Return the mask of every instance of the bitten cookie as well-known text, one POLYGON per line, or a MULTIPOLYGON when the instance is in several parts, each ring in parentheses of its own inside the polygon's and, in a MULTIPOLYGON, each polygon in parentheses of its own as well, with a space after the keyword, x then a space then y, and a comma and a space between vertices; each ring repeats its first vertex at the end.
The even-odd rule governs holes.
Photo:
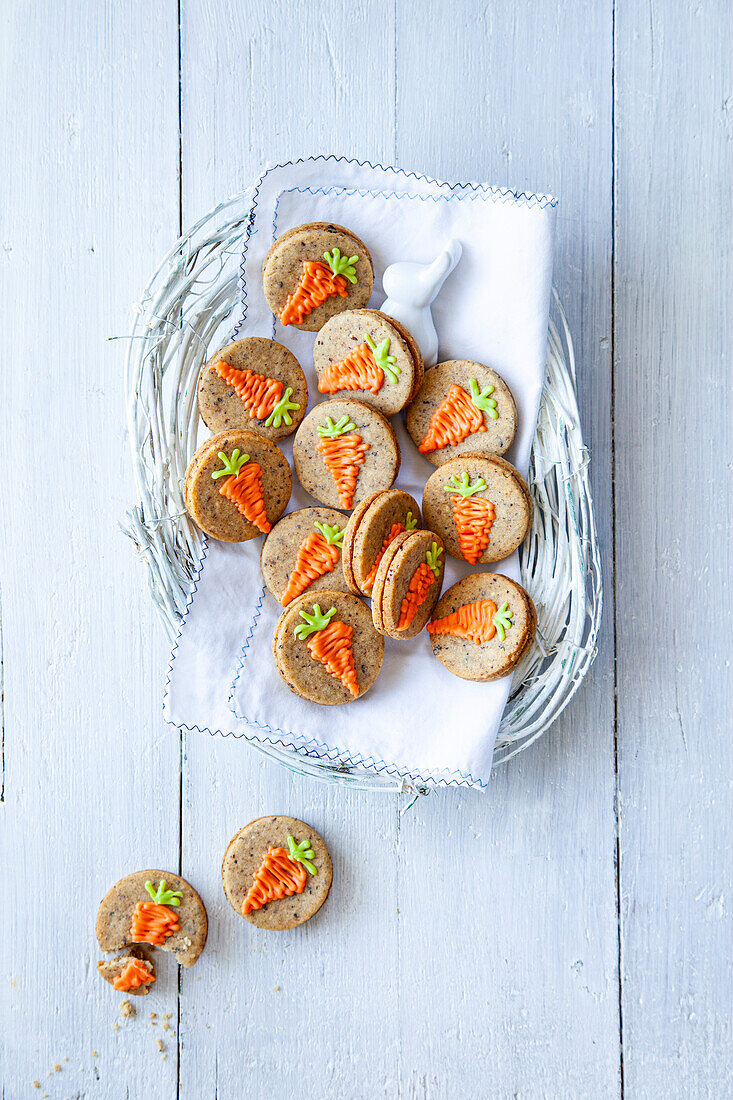
POLYGON ((96 933, 101 951, 117 951, 138 943, 158 946, 174 955, 181 965, 189 967, 196 962, 205 945, 208 926, 206 910, 199 895, 187 881, 172 873, 160 870, 144 870, 129 875, 117 882, 104 897, 99 907, 96 924, 96 933))
POLYGON ((286 348, 274 341, 258 337, 249 337, 225 346, 203 366, 198 383, 198 408, 204 423, 213 433, 237 429, 251 429, 274 441, 284 438, 295 430, 305 414, 308 401, 308 389, 305 376, 295 356, 286 348))
POLYGON ((312 593, 325 589, 348 589, 342 567, 342 546, 347 516, 333 509, 313 507, 290 512, 275 525, 263 544, 260 561, 263 577, 270 592, 281 605, 286 606, 305 592, 312 593))
POLYGON ((353 392, 356 399, 370 405, 388 417, 402 410, 420 386, 423 374, 422 357, 416 343, 403 327, 383 313, 368 309, 351 309, 333 317, 323 326, 316 339, 313 353, 319 393, 333 396, 343 396, 353 392))
POLYGON ((537 618, 533 601, 521 585, 500 574, 471 574, 448 589, 440 599, 427 626, 434 655, 453 674, 467 680, 490 681, 506 676, 514 669, 532 644, 536 632, 537 618))
POLYGON ((222 863, 222 882, 227 899, 235 910, 252 924, 264 929, 279 931, 293 928, 310 919, 323 906, 331 887, 333 874, 331 857, 325 843, 318 833, 305 823, 292 817, 280 815, 258 818, 241 829, 228 844, 222 863))
POLYGON ((113 986, 116 991, 128 993, 136 996, 147 995, 155 981, 155 968, 153 963, 140 948, 132 947, 126 952, 108 960, 99 961, 97 965, 98 972, 103 979, 113 986))
POLYGON ((404 531, 410 531, 422 525, 419 507, 411 495, 401 490, 394 489, 376 492, 367 497, 354 509, 346 527, 342 553, 344 574, 348 585, 353 592, 370 596, 377 570, 383 554, 393 539, 404 531))
POLYGON ((449 554, 472 564, 493 562, 505 558, 519 546, 528 532, 532 514, 531 498, 525 481, 513 466, 501 458, 466 454, 445 463, 431 475, 426 484, 423 499, 423 515, 425 526, 439 534, 449 554))
POLYGON ((384 641, 373 625, 370 609, 357 596, 335 590, 322 590, 317 595, 317 600, 307 593, 291 603, 282 614, 275 628, 272 646, 277 670, 294 693, 307 700, 324 705, 336 705, 350 702, 366 693, 378 676, 384 656, 384 641))
POLYGON ((408 431, 419 450, 433 465, 440 465, 462 453, 501 455, 508 449, 514 439, 517 423, 516 409, 511 392, 499 375, 487 366, 469 360, 450 360, 427 370, 421 388, 407 410, 406 423, 408 431))
POLYGON ((364 243, 345 227, 327 223, 311 223, 291 229, 278 238, 270 248, 263 266, 263 288, 269 307, 283 325, 292 325, 307 331, 317 331, 334 315, 345 310, 366 306, 372 293, 373 281, 373 267, 371 257, 364 243))
POLYGON ((442 586, 444 569, 444 555, 441 539, 431 531, 415 531, 399 534, 386 549, 376 573, 372 597, 372 614, 375 627, 380 633, 399 640, 413 638, 424 628, 439 597, 442 586))
POLYGON ((316 406, 303 420, 294 438, 293 457, 296 474, 301 484, 315 499, 328 506, 350 510, 364 498, 377 490, 389 488, 396 478, 400 464, 400 452, 397 438, 390 424, 383 415, 363 403, 350 400, 335 399, 316 406))
POLYGON ((210 536, 224 541, 235 542, 247 541, 269 531, 282 514, 289 500, 292 486, 290 467, 283 453, 276 445, 255 432, 243 430, 233 430, 212 436, 195 453, 186 472, 184 483, 184 501, 191 518, 210 536))

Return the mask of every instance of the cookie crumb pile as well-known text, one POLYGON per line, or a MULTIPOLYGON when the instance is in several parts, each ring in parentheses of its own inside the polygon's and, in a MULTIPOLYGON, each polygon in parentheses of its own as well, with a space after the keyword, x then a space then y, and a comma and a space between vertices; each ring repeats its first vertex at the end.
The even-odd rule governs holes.
MULTIPOLYGON (((197 391, 201 419, 214 434, 195 453, 185 474, 184 495, 189 516, 211 537, 234 543, 265 536, 259 564, 267 590, 284 609, 275 628, 271 652, 283 682, 302 699, 327 706, 358 702, 374 684, 384 660, 384 637, 408 643, 427 629, 433 654, 454 676, 486 681, 511 673, 535 637, 536 611, 526 591, 500 574, 476 573, 441 597, 447 555, 476 567, 503 560, 522 543, 532 524, 532 501, 525 480, 504 457, 517 433, 517 411, 511 391, 497 371, 473 359, 448 359, 426 370, 418 342, 399 320, 368 306, 374 283, 373 261, 364 242, 348 228, 330 223, 309 223, 287 230, 273 243, 263 265, 263 291, 278 325, 314 332, 313 367, 320 402, 308 410, 309 388, 301 365, 289 350, 274 340, 251 336, 223 346, 201 369, 197 391), (426 479, 421 503, 394 485, 401 469, 400 445, 390 417, 403 414, 409 439, 435 470, 426 479), (291 434, 294 475, 315 504, 285 514, 293 487, 290 464, 277 443, 291 434), (445 612, 445 599, 460 586, 478 597, 445 612)), ((138 971, 145 961, 125 963, 138 971)))

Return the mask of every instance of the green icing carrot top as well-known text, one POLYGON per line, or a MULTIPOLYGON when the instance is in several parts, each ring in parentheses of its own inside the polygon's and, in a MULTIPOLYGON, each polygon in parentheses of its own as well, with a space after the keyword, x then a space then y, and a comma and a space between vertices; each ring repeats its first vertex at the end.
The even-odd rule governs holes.
POLYGON ((358 254, 348 258, 341 255, 339 248, 334 247, 332 251, 324 253, 324 258, 334 276, 340 275, 353 284, 357 283, 354 266, 359 259, 358 254))

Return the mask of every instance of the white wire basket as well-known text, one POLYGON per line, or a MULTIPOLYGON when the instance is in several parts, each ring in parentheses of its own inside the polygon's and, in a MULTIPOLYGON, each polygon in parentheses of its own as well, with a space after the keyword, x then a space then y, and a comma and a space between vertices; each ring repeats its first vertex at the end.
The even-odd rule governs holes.
MULTIPOLYGON (((251 210, 252 191, 246 191, 214 209, 181 237, 152 277, 135 312, 126 365, 127 418, 138 499, 123 525, 146 566, 151 595, 168 637, 173 640, 181 621, 203 544, 203 533, 187 518, 182 491, 185 470, 196 447, 198 424, 196 385, 202 363, 228 337, 241 308, 238 276, 242 250, 251 210)), ((511 694, 499 728, 493 763, 509 760, 541 736, 565 709, 585 677, 594 658, 602 608, 602 574, 589 479, 589 455, 582 438, 577 402, 575 364, 572 342, 560 300, 554 292, 549 329, 546 374, 527 479, 534 502, 533 526, 520 551, 522 581, 538 607, 538 629, 535 643, 514 673, 511 694)), ((297 773, 365 789, 403 789, 402 778, 354 767, 334 766, 309 755, 307 751, 248 742, 297 773)))

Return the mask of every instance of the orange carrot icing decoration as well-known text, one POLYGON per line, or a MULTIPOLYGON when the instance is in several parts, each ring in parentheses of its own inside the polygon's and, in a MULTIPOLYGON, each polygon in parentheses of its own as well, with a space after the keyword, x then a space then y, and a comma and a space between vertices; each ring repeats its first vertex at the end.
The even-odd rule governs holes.
POLYGON ((317 432, 320 439, 317 448, 337 487, 340 506, 351 510, 360 468, 363 464, 370 444, 363 442, 361 436, 355 433, 356 426, 346 414, 335 423, 331 417, 327 417, 326 425, 319 426, 317 432), (355 434, 344 434, 348 432, 355 434))
POLYGON ((285 606, 302 593, 319 577, 333 570, 338 563, 343 541, 344 533, 338 525, 332 526, 317 522, 313 525, 318 529, 306 535, 299 547, 295 564, 280 602, 285 606))
POLYGON ((312 635, 306 645, 312 657, 324 665, 328 673, 342 682, 354 698, 358 697, 359 691, 352 645, 353 627, 341 621, 330 621, 336 613, 336 607, 331 607, 328 612, 322 613, 319 604, 314 604, 312 615, 302 610, 298 613, 304 622, 296 626, 294 632, 296 638, 303 640, 312 635))
POLYGON ((265 426, 279 428, 284 420, 289 427, 292 423, 291 410, 299 410, 300 404, 291 402, 292 387, 288 387, 283 395, 283 385, 281 381, 258 374, 247 369, 239 369, 221 359, 213 365, 213 369, 227 385, 231 386, 242 401, 253 419, 265 420, 265 426))
POLYGON ((280 316, 282 325, 298 324, 317 307, 321 305, 331 296, 348 297, 347 282, 357 284, 354 266, 359 259, 356 255, 348 258, 342 255, 337 247, 330 252, 323 253, 325 262, 317 261, 304 261, 301 276, 295 291, 288 298, 280 316))
POLYGON ((386 338, 377 345, 368 333, 365 342, 359 345, 341 361, 337 361, 329 364, 318 383, 319 393, 335 393, 340 391, 367 390, 376 396, 382 387, 386 373, 392 383, 397 383, 400 371, 396 366, 395 357, 389 354, 390 338, 386 338))
POLYGON ((406 629, 410 626, 419 608, 427 597, 429 590, 440 573, 440 558, 443 552, 433 540, 432 547, 426 553, 426 561, 421 563, 413 574, 408 586, 408 590, 402 601, 399 620, 397 626, 399 630, 406 629))
POLYGON ((462 606, 448 615, 427 624, 429 634, 448 635, 469 640, 478 645, 490 640, 497 634, 503 643, 507 632, 513 625, 513 613, 506 602, 498 609, 492 600, 486 599, 462 606))
POLYGON ((213 472, 211 476, 213 480, 225 478, 219 487, 219 492, 234 504, 240 513, 263 533, 269 533, 271 526, 266 515, 260 465, 256 462, 250 463, 250 455, 240 453, 239 449, 235 447, 230 458, 222 451, 217 453, 224 467, 213 472))
POLYGON ((113 980, 113 988, 118 991, 127 991, 138 988, 144 984, 151 984, 155 981, 155 977, 143 961, 136 959, 131 959, 126 964, 124 968, 113 980))
POLYGON ((433 414, 427 435, 418 448, 419 452, 425 454, 463 442, 471 433, 486 432, 482 413, 486 411, 491 419, 498 419, 497 402, 491 395, 494 390, 493 385, 487 385, 484 390, 480 390, 476 379, 470 379, 471 396, 458 384, 451 384, 445 397, 433 414))
POLYGON ((288 836, 288 851, 281 847, 270 846, 259 869, 253 876, 253 884, 246 896, 242 909, 243 914, 262 908, 269 902, 304 892, 308 873, 317 875, 317 868, 311 861, 315 855, 307 840, 297 843, 292 836, 288 836))
POLYGON ((133 913, 130 935, 132 942, 143 942, 155 945, 162 945, 167 938, 180 929, 179 918, 170 906, 180 906, 182 892, 166 890, 166 880, 161 880, 156 891, 152 881, 146 882, 145 887, 153 900, 149 902, 138 902, 133 913))
POLYGON ((454 520, 458 531, 460 548, 463 556, 470 564, 477 564, 488 545, 491 529, 496 516, 494 503, 483 498, 476 498, 474 495, 488 488, 483 478, 479 478, 470 484, 469 474, 464 471, 459 482, 455 474, 445 488, 448 493, 454 494, 453 503, 454 520))
POLYGON ((382 546, 365 579, 362 586, 365 594, 369 595, 372 590, 377 570, 386 550, 392 541, 396 538, 398 534, 414 529, 417 524, 417 520, 412 516, 412 512, 408 510, 404 526, 401 522, 397 522, 392 525, 388 534, 383 541, 382 546))

